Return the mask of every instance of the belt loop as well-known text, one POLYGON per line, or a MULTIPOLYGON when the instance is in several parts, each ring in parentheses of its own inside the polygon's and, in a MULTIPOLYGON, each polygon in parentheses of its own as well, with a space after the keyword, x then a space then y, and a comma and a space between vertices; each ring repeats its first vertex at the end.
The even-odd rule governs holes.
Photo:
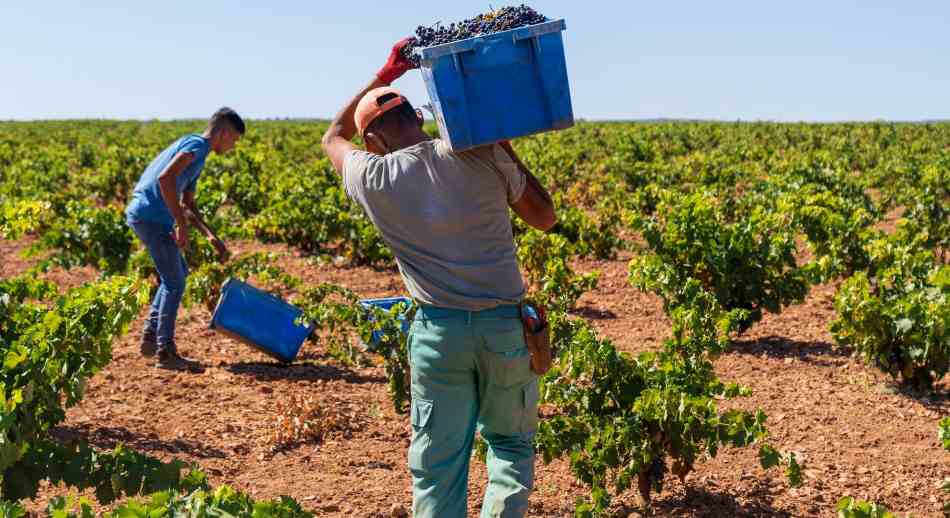
POLYGON ((467 325, 471 326, 472 318, 472 311, 468 311, 467 314, 467 325))

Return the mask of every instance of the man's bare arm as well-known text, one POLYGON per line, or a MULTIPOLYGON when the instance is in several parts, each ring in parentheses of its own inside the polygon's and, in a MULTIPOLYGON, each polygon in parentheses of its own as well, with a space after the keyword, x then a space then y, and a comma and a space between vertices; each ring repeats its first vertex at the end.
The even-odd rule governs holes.
POLYGON ((553 200, 547 191, 519 158, 508 141, 500 143, 501 147, 505 150, 520 170, 526 177, 526 184, 524 192, 520 199, 510 204, 512 208, 522 220, 532 227, 545 231, 553 227, 557 221, 553 200))
POLYGON ((182 198, 182 203, 186 218, 209 239, 218 239, 216 235, 213 231, 202 218, 196 204, 193 192, 186 191, 182 198))
POLYGON ((194 157, 192 153, 178 153, 160 174, 158 178, 160 193, 176 224, 173 234, 174 239, 179 248, 183 249, 187 248, 187 223, 183 208, 179 200, 176 186, 178 177, 191 163, 194 157))
POLYGON ((161 196, 176 222, 180 222, 185 220, 184 212, 179 200, 176 187, 177 178, 190 164, 194 158, 192 153, 178 153, 160 174, 158 178, 159 182, 161 196))
POLYGON ((336 171, 342 174, 343 170, 343 163, 347 152, 358 148, 350 142, 356 134, 356 127, 354 119, 354 113, 359 102, 367 92, 375 88, 387 85, 375 76, 373 80, 345 105, 341 111, 336 115, 323 136, 321 144, 336 171))
POLYGON ((386 63, 376 74, 371 82, 352 98, 336 116, 323 136, 321 144, 323 149, 328 156, 334 168, 342 174, 344 161, 346 153, 357 148, 350 142, 357 132, 354 115, 357 106, 366 93, 375 88, 389 85, 409 70, 418 67, 403 56, 402 49, 411 42, 411 38, 404 38, 393 45, 386 63))

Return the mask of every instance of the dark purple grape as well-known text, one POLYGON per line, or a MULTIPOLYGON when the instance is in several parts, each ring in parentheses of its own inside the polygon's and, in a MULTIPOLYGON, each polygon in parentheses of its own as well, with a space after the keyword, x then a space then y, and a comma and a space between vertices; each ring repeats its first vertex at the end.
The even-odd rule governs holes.
POLYGON ((447 26, 437 23, 431 27, 417 26, 414 38, 403 49, 403 56, 418 65, 420 58, 419 49, 431 46, 445 44, 485 34, 490 34, 545 22, 548 18, 538 13, 533 9, 523 4, 517 7, 504 7, 491 12, 479 15, 471 19, 452 23, 447 26))

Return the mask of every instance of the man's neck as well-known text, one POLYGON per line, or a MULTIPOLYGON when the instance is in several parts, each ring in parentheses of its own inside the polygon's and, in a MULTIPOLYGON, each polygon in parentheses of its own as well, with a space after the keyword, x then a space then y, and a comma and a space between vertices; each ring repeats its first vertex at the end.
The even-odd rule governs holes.
POLYGON ((201 135, 209 144, 213 152, 215 145, 214 147, 213 136, 212 132, 210 129, 206 129, 201 135))
POLYGON ((419 131, 408 134, 402 139, 397 144, 397 149, 402 149, 413 146, 426 141, 431 140, 431 138, 428 134, 423 131, 419 130, 419 131))

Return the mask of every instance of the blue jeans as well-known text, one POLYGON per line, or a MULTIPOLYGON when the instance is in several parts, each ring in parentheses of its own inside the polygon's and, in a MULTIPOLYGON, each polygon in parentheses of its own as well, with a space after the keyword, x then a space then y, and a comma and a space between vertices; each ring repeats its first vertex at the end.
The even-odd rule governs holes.
POLYGON ((521 518, 527 510, 534 477, 534 457, 533 438, 537 426, 538 378, 530 369, 530 359, 517 306, 505 305, 493 309, 471 312, 422 306, 417 312, 408 337, 411 372, 411 413, 412 437, 408 455, 409 468, 413 479, 413 515, 418 518, 463 518, 467 516, 467 490, 470 458, 476 427, 488 446, 487 466, 488 482, 481 510, 481 518, 521 518))
POLYGON ((174 343, 175 325, 178 310, 184 293, 187 274, 187 266, 181 253, 171 234, 171 230, 167 225, 144 221, 135 221, 129 220, 128 224, 146 247, 157 269, 160 279, 160 285, 152 302, 145 326, 145 334, 155 333, 159 351, 167 348, 174 343))

